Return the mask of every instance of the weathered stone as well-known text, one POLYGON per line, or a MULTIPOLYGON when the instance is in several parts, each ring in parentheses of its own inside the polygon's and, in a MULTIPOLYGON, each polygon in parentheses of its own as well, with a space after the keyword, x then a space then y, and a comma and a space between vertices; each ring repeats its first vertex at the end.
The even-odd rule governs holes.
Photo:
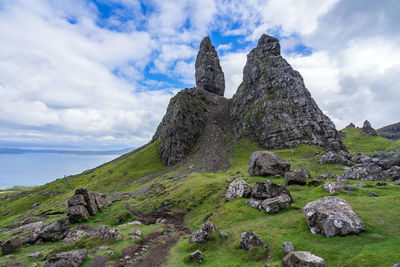
POLYGON ((68 212, 67 215, 71 223, 86 222, 88 219, 89 215, 88 211, 85 206, 81 205, 76 205, 78 206, 72 206, 68 208, 68 212))
POLYGON ((42 259, 43 255, 40 251, 35 251, 37 252, 33 252, 28 256, 31 258, 35 260, 39 260, 42 259))
POLYGON ((225 232, 220 232, 220 237, 223 238, 227 238, 228 236, 229 235, 225 232))
POLYGON ((276 213, 280 211, 282 209, 288 206, 292 203, 292 200, 290 196, 284 193, 274 198, 270 198, 266 199, 262 202, 260 207, 267 213, 276 213))
POLYGON ((345 127, 346 128, 354 128, 357 126, 353 125, 355 124, 351 122, 350 124, 345 127))
POLYGON ((79 205, 86 206, 87 204, 85 200, 85 197, 81 194, 74 194, 68 201, 68 207, 77 206, 79 205))
POLYGON ((252 194, 253 198, 257 199, 261 199, 261 200, 269 198, 274 198, 284 193, 290 196, 290 192, 285 186, 278 184, 275 183, 271 181, 266 181, 268 182, 256 182, 253 186, 252 190, 252 194))
POLYGON ((314 255, 312 253, 304 251, 292 251, 294 252, 289 252, 283 259, 283 261, 286 267, 324 267, 325 265, 325 261, 324 259, 314 255))
POLYGON ((1 244, 1 249, 2 253, 4 256, 15 252, 18 251, 22 244, 20 239, 18 236, 14 236, 1 244))
POLYGON ((43 221, 38 221, 40 222, 36 222, 24 225, 15 230, 14 233, 20 236, 22 245, 27 244, 34 244, 38 238, 39 234, 43 227, 43 221))
POLYGON ((355 180, 364 180, 369 181, 380 180, 379 177, 379 173, 383 170, 378 166, 374 164, 373 164, 366 166, 360 164, 351 167, 344 172, 343 177, 344 179, 355 180))
POLYGON ((313 179, 309 181, 308 184, 310 186, 319 186, 322 182, 322 181, 317 179, 313 179))
POLYGON ((101 239, 107 239, 120 240, 122 239, 122 235, 118 229, 110 229, 109 227, 105 226, 100 226, 89 233, 89 236, 92 237, 98 237, 101 239))
POLYGON ((283 242, 283 243, 281 247, 281 249, 285 252, 283 253, 287 254, 294 251, 294 246, 292 242, 283 242))
POLYGON ((246 204, 251 206, 252 207, 257 209, 261 209, 261 206, 260 208, 262 201, 263 200, 258 200, 250 199, 245 201, 246 204))
POLYGON ((387 170, 393 167, 394 166, 400 166, 400 154, 385 153, 382 153, 373 158, 372 161, 379 166, 385 170, 387 170))
POLYGON ((248 250, 252 247, 267 247, 266 243, 257 236, 251 231, 250 230, 242 233, 241 234, 241 241, 239 247, 242 249, 248 250))
POLYGON ((265 151, 257 151, 252 153, 249 164, 249 174, 252 176, 258 176, 277 175, 275 174, 283 175, 290 170, 290 163, 283 159, 273 152, 265 151))
POLYGON ((374 192, 370 191, 369 193, 369 197, 380 197, 380 195, 374 192))
POLYGON ((45 267, 77 267, 83 263, 87 257, 89 252, 85 249, 83 250, 67 252, 62 252, 57 254, 49 259, 44 266, 45 267))
POLYGON ((208 223, 204 223, 200 229, 192 234, 190 237, 190 242, 193 243, 202 243, 207 241, 212 233, 216 233, 218 229, 216 225, 215 224, 211 222, 206 222, 208 223))
POLYGON ((95 193, 95 199, 98 210, 101 211, 102 209, 107 207, 110 206, 111 202, 108 200, 107 199, 106 195, 104 194, 99 193, 95 193))
POLYGON ((308 203, 304 208, 304 212, 310 231, 314 234, 320 233, 325 235, 327 237, 338 235, 344 236, 350 234, 357 234, 365 230, 365 226, 346 201, 340 198, 332 196, 330 196, 308 203))
POLYGON ((362 128, 362 134, 366 135, 369 134, 367 135, 377 136, 377 133, 375 129, 373 129, 369 121, 367 120, 365 120, 362 128))
POLYGON ((66 237, 64 238, 63 243, 63 244, 74 243, 79 240, 86 236, 88 236, 88 234, 84 231, 76 229, 70 229, 66 237))
POLYGON ((224 95, 225 85, 224 74, 221 68, 217 52, 216 51, 209 38, 210 37, 205 37, 200 44, 200 48, 198 54, 196 58, 195 67, 195 73, 196 87, 197 87, 222 96, 224 95))
POLYGON ((260 38, 256 47, 247 55, 247 62, 243 72, 243 81, 233 97, 233 107, 231 113, 239 136, 253 139, 261 146, 265 148, 271 148, 294 147, 301 143, 320 145, 334 151, 346 150, 332 121, 322 113, 308 91, 304 84, 303 79, 299 73, 293 69, 281 55, 279 40, 273 37, 264 34, 260 38))
POLYGON ((200 250, 196 250, 196 251, 190 254, 190 259, 194 262, 201 263, 203 260, 203 255, 201 251, 200 250))
POLYGON ((295 172, 300 174, 304 177, 310 179, 312 179, 312 176, 309 171, 305 168, 302 168, 295 170, 295 172))
POLYGON ((39 236, 43 241, 57 241, 62 239, 68 234, 69 228, 69 224, 68 220, 62 219, 63 220, 58 220, 46 226, 40 231, 39 236))
POLYGON ((345 186, 346 185, 340 182, 336 182, 326 181, 324 184, 324 188, 328 193, 333 194, 340 191, 341 190, 343 190, 345 186))
POLYGON ((391 266, 392 267, 400 267, 400 262, 398 263, 397 263, 391 266))
POLYGON ((252 192, 252 191, 249 185, 242 179, 235 179, 229 186, 228 191, 226 196, 226 200, 228 201, 235 198, 239 198, 242 197, 247 198, 251 196, 252 192))
POLYGON ((82 189, 76 189, 75 194, 78 195, 78 194, 83 195, 84 198, 86 202, 87 203, 86 208, 90 215, 93 216, 98 212, 98 208, 97 206, 95 193, 94 193, 88 189, 84 188, 80 188, 82 189))
POLYGON ((307 181, 306 182, 306 177, 301 174, 302 173, 296 172, 288 172, 286 173, 284 178, 286 186, 287 185, 306 185, 307 181))
POLYGON ((351 165, 351 163, 348 158, 349 158, 349 154, 347 152, 343 151, 338 152, 328 151, 322 155, 319 161, 322 164, 336 164, 351 165))

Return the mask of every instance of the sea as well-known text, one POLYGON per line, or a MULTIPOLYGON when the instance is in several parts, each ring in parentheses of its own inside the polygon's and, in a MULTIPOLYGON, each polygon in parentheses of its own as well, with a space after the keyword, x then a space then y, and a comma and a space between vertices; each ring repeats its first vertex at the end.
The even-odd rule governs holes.
POLYGON ((0 154, 0 188, 7 188, 15 186, 31 186, 42 185, 62 177, 75 174, 78 174, 88 169, 90 169, 112 160, 124 153, 120 152, 119 154, 102 154, 98 155, 94 154, 88 155, 75 154, 57 153, 31 153, 9 154, 0 154))

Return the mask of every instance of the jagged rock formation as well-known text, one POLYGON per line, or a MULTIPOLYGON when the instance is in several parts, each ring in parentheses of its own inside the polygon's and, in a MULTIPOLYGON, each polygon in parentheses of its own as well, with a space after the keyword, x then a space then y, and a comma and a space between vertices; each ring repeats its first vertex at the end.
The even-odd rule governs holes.
POLYGON ((195 71, 196 87, 200 88, 219 95, 222 96, 224 95, 225 87, 225 83, 224 74, 220 65, 218 55, 216 51, 209 38, 210 37, 205 37, 202 41, 200 47, 196 60, 195 67, 195 71))
POLYGON ((346 128, 356 128, 356 125, 355 127, 354 123, 351 122, 350 124, 345 127, 346 128))
POLYGON ((375 129, 373 129, 369 121, 367 120, 365 120, 362 128, 362 134, 366 135, 368 134, 373 136, 377 136, 377 133, 375 129))
POLYGON ((280 45, 278 39, 264 34, 260 39, 257 46, 247 56, 247 62, 243 72, 243 80, 233 98, 233 107, 231 112, 236 129, 240 137, 248 137, 258 142, 260 146, 267 148, 293 147, 301 143, 320 145, 330 150, 338 151, 342 150, 347 151, 338 134, 334 125, 330 119, 322 113, 306 88, 300 74, 292 68, 280 54, 280 45))
POLYGON ((400 122, 398 123, 393 124, 386 126, 385 126, 377 130, 378 135, 389 139, 395 140, 399 140, 400 138, 400 122))

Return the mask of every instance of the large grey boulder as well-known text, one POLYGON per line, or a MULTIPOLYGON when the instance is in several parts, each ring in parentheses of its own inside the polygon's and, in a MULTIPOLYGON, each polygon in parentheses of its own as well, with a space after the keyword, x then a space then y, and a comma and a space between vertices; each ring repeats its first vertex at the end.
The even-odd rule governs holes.
POLYGON ((15 252, 18 251, 22 244, 20 238, 17 236, 15 236, 7 240, 1 244, 1 249, 2 253, 4 256, 15 252))
POLYGON ((290 170, 290 163, 277 155, 276 153, 268 151, 257 151, 252 153, 249 163, 249 174, 252 176, 256 176, 279 175, 283 175, 290 170))
POLYGON ((74 195, 68 200, 68 211, 67 215, 71 223, 83 222, 87 221, 89 215, 94 216, 97 212, 110 205, 112 203, 107 199, 105 194, 97 193, 85 188, 81 188, 76 190, 74 195))
POLYGON ((314 255, 312 253, 304 251, 292 251, 287 254, 283 259, 283 261, 286 267, 324 267, 325 265, 325 261, 324 259, 314 255))
POLYGON ((201 251, 200 250, 196 250, 196 251, 190 254, 190 259, 194 262, 201 263, 203 260, 203 255, 201 251))
POLYGON ((340 191, 344 189, 345 185, 345 184, 341 182, 337 182, 325 181, 324 186, 325 191, 326 191, 331 194, 333 194, 340 191))
POLYGON ((286 172, 284 178, 286 186, 287 185, 306 185, 307 181, 306 182, 306 177, 301 174, 302 173, 296 172, 286 172))
POLYGON ((292 203, 292 200, 290 196, 284 193, 278 196, 279 197, 265 199, 261 204, 260 207, 267 213, 277 213, 282 209, 283 209, 288 206, 292 203))
POLYGON ((285 186, 278 184, 275 183, 269 180, 270 181, 262 182, 255 182, 252 189, 252 194, 253 198, 263 200, 269 198, 274 198, 279 196, 284 193, 290 196, 290 192, 285 186))
POLYGON ((204 223, 199 230, 193 233, 190 237, 190 243, 202 243, 207 241, 210 237, 212 233, 216 233, 218 230, 217 226, 214 223, 210 222, 206 222, 208 223, 204 223))
POLYGON ((330 196, 308 203, 304 208, 304 212, 310 231, 314 234, 320 233, 325 235, 327 237, 338 235, 344 236, 350 234, 357 234, 365 230, 365 226, 358 216, 354 212, 348 202, 340 198, 332 196, 330 196))
POLYGON ((201 88, 208 91, 222 96, 224 95, 225 85, 224 74, 220 65, 218 55, 216 51, 209 38, 210 37, 205 37, 200 44, 200 48, 198 54, 196 58, 195 67, 195 71, 196 87, 201 88))
POLYGON ((68 216, 70 222, 72 223, 85 222, 88 220, 89 216, 88 210, 87 210, 85 206, 81 205, 76 205, 78 206, 73 206, 68 208, 67 216, 68 216))
POLYGON ((55 221, 54 222, 46 226, 40 231, 39 236, 43 241, 53 241, 51 242, 57 241, 62 239, 68 234, 69 228, 69 224, 68 220, 64 219, 59 220, 55 221))
POLYGON ((377 133, 375 129, 373 129, 369 121, 367 120, 365 120, 362 128, 362 134, 367 135, 377 136, 377 133))
POLYGON ((252 190, 250 186, 242 179, 235 179, 229 186, 228 191, 226 196, 226 200, 228 201, 235 198, 240 198, 242 197, 247 198, 251 196, 252 190))
POLYGON ((85 249, 83 250, 66 252, 62 252, 57 254, 49 259, 44 266, 45 267, 77 267, 81 265, 84 262, 88 255, 88 251, 85 249))
POLYGON ((23 225, 14 231, 13 233, 21 238, 21 241, 22 245, 29 244, 34 244, 38 238, 39 234, 43 227, 43 223, 44 222, 41 221, 32 223, 24 225, 23 225))
POLYGON ((252 247, 267 247, 266 243, 252 232, 251 230, 241 233, 241 241, 239 247, 242 249, 248 250, 252 247))
POLYGON ((321 156, 319 162, 322 164, 336 164, 351 165, 351 162, 349 161, 350 155, 347 151, 342 151, 336 152, 332 151, 328 151, 321 156))
POLYGON ((367 166, 361 165, 363 164, 359 164, 354 166, 353 166, 348 169, 344 171, 343 178, 343 179, 356 180, 361 180, 370 181, 381 180, 380 175, 381 174, 383 170, 378 166, 374 164, 371 164, 367 166))

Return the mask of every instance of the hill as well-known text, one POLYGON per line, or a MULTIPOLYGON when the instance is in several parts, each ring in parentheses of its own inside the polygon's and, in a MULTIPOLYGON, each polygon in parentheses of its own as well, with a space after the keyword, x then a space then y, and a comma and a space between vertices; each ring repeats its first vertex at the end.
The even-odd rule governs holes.
POLYGON ((400 122, 398 123, 397 123, 385 126, 377 130, 378 135, 379 135, 386 138, 394 140, 399 140, 400 138, 400 122))

